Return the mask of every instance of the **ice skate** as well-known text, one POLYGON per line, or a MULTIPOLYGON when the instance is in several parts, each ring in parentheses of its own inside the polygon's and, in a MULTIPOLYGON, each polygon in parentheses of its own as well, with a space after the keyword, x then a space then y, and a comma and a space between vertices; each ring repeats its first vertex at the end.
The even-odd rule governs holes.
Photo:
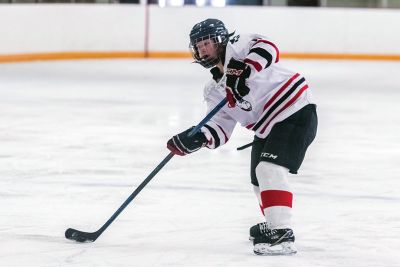
POLYGON ((259 235, 260 236, 255 236, 253 241, 254 247, 254 253, 258 255, 266 256, 283 255, 292 255, 298 252, 294 244, 295 238, 292 229, 268 229, 265 234, 259 235))
POLYGON ((267 223, 266 222, 262 222, 252 226, 249 231, 249 240, 253 241, 256 236, 260 236, 266 233, 268 229, 267 227, 267 223))

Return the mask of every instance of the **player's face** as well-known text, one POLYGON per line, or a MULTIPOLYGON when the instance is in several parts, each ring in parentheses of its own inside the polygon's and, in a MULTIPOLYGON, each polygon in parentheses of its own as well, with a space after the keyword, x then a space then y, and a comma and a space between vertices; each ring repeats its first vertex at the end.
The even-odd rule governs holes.
POLYGON ((207 58, 211 57, 212 58, 216 58, 217 56, 217 46, 215 42, 211 39, 204 39, 206 40, 199 41, 196 45, 200 58, 207 58))

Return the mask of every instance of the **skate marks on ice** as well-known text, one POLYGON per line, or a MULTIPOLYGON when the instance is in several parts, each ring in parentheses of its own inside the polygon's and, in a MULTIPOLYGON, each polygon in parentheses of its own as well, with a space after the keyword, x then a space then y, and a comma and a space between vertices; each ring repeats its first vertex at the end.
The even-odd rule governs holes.
POLYGON ((399 169, 396 159, 400 158, 398 137, 400 133, 399 100, 400 79, 393 79, 400 71, 400 64, 384 62, 307 61, 288 61, 288 65, 300 70, 307 78, 317 100, 320 123, 317 138, 308 153, 299 175, 290 177, 295 194, 294 230, 298 252, 294 257, 259 257, 254 255, 252 243, 247 240, 249 227, 261 220, 249 182, 248 173, 250 150, 236 152, 235 148, 251 140, 252 134, 238 129, 227 145, 216 151, 205 150, 185 158, 175 157, 155 178, 95 243, 81 244, 63 238, 65 229, 69 227, 95 232, 168 152, 164 143, 172 135, 197 123, 204 115, 202 87, 209 74, 186 60, 105 60, 99 61, 54 62, 0 65, 0 148, 0 202, 0 266, 133 266, 226 266, 257 266, 266 265, 306 267, 311 266, 398 267, 399 227, 399 169))

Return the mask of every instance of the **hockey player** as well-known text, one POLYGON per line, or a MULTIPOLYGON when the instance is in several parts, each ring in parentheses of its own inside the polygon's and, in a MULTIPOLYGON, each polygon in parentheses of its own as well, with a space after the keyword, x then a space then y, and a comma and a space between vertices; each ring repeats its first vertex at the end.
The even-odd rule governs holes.
POLYGON ((288 70, 281 65, 278 47, 266 37, 257 34, 239 35, 229 34, 222 21, 215 19, 208 19, 194 25, 190 33, 190 45, 195 62, 206 68, 211 68, 212 79, 205 85, 204 96, 209 112, 225 97, 229 102, 198 133, 191 137, 186 136, 192 128, 172 137, 167 144, 168 149, 174 154, 183 156, 196 151, 203 147, 214 149, 226 143, 229 139, 237 122, 248 129, 254 131, 255 135, 252 145, 251 160, 251 182, 266 221, 250 227, 250 237, 253 241, 255 255, 285 255, 297 253, 294 243, 295 238, 291 226, 291 220, 293 196, 288 180, 288 173, 296 174, 304 158, 307 149, 316 136, 317 122, 316 107, 311 98, 311 91, 302 75, 288 70))

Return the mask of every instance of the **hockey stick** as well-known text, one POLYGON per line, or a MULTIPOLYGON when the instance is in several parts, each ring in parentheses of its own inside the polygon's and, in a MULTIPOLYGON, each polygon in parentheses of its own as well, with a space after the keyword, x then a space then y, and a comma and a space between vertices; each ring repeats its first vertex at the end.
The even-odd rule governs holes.
MULTIPOLYGON (((169 153, 162 161, 148 176, 136 189, 125 201, 118 209, 108 220, 101 228, 94 232, 85 232, 77 230, 72 228, 68 228, 65 233, 65 237, 68 239, 77 241, 78 242, 94 242, 108 227, 119 215, 130 203, 140 192, 152 179, 167 163, 174 155, 173 153, 169 153)), ((228 102, 225 98, 195 127, 189 132, 188 136, 193 136, 197 132, 228 102)))

